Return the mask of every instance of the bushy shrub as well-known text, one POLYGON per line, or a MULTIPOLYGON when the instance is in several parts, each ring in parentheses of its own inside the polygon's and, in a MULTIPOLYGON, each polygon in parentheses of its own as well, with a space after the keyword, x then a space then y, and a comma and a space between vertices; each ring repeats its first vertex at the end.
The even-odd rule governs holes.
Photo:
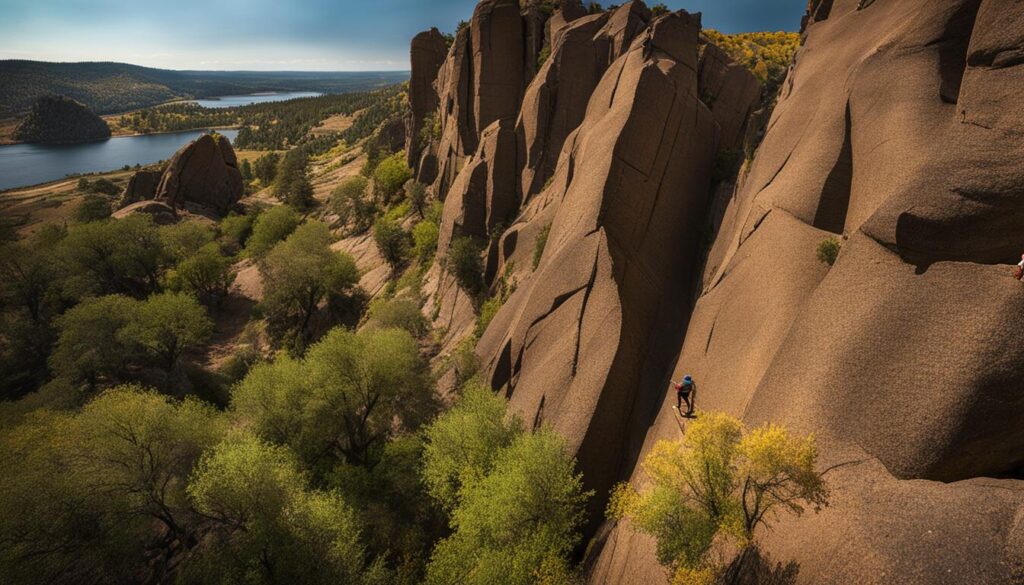
POLYGON ((158 227, 161 240, 165 251, 173 262, 180 262, 188 258, 213 241, 214 234, 211 229, 197 222, 191 221, 186 221, 176 224, 158 227))
POLYGON ((426 263, 432 258, 436 251, 439 237, 439 227, 437 223, 426 219, 413 226, 412 235, 414 243, 413 252, 414 257, 418 258, 421 262, 426 263))
POLYGON ((362 176, 354 176, 343 181, 332 193, 329 200, 329 205, 332 211, 338 215, 340 222, 344 225, 351 225, 354 233, 361 233, 367 230, 372 224, 376 208, 367 190, 370 181, 362 176))
POLYGON ((377 247, 384 259, 391 267, 394 272, 406 261, 409 249, 408 236, 398 223, 383 216, 374 223, 374 240, 377 247))
POLYGON ((418 338, 424 336, 430 329, 428 321, 422 313, 418 302, 411 299, 398 298, 378 299, 371 303, 368 312, 368 326, 380 328, 400 328, 418 338))
POLYGON ((834 265, 842 246, 841 242, 836 237, 830 237, 821 241, 817 247, 816 252, 817 257, 821 262, 830 266, 834 265))
POLYGON ((427 195, 426 186, 414 179, 411 179, 404 184, 404 189, 407 201, 416 212, 421 219, 425 217, 425 213, 427 205, 427 195))
POLYGON ((532 266, 535 271, 538 268, 544 252, 550 232, 551 224, 546 224, 541 230, 536 238, 532 262, 532 266))
POLYGON ((412 177, 412 171, 407 165, 404 152, 399 152, 381 160, 374 170, 373 174, 375 193, 380 201, 388 204, 392 199, 412 177))
POLYGON ((254 214, 239 215, 232 212, 222 220, 219 225, 219 233, 226 250, 233 254, 244 248, 253 230, 254 214))
POLYGON ((483 267, 481 258, 482 250, 476 240, 468 236, 462 236, 453 240, 449 248, 445 261, 445 267, 454 277, 461 288, 471 297, 476 298, 480 296, 484 290, 483 273, 483 267))
POLYGON ((289 236, 301 224, 301 218, 295 210, 286 205, 272 207, 260 214, 256 219, 253 225, 252 234, 247 241, 246 252, 250 257, 259 258, 266 254, 272 247, 289 236))
POLYGON ((78 223, 86 223, 104 220, 110 217, 112 213, 112 206, 109 198, 103 195, 90 194, 85 196, 76 208, 73 215, 73 220, 78 223))

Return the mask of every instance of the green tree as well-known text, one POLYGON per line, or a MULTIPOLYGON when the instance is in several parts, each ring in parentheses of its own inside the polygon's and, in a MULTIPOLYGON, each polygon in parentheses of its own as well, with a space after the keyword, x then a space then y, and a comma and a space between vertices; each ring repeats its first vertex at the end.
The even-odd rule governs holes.
POLYGON ((496 456, 524 432, 522 420, 516 415, 506 416, 506 401, 477 381, 468 384, 453 407, 429 425, 424 432, 426 443, 423 460, 423 475, 430 494, 447 510, 453 510, 458 503, 462 489, 479 481, 493 470, 496 456))
POLYGON ((769 424, 748 432, 739 420, 720 413, 707 413, 689 425, 683 441, 658 441, 643 461, 643 469, 651 481, 650 488, 640 493, 626 483, 616 487, 609 505, 609 516, 631 518, 638 529, 656 538, 658 559, 674 573, 676 580, 697 579, 710 580, 723 573, 710 553, 719 534, 730 538, 742 549, 737 563, 740 567, 754 545, 756 528, 767 524, 773 512, 783 510, 799 516, 808 505, 817 510, 828 503, 828 493, 821 474, 816 470, 817 448, 813 437, 792 437, 784 427, 769 424))
POLYGON ((232 259, 221 254, 220 247, 215 243, 209 243, 188 258, 179 263, 169 278, 175 290, 190 292, 205 302, 219 307, 227 297, 237 274, 232 269, 233 264, 232 259))
POLYGON ((189 483, 188 491, 200 512, 214 520, 215 529, 209 542, 192 567, 186 567, 187 582, 204 583, 299 583, 320 584, 349 583, 384 583, 386 576, 379 565, 367 565, 356 514, 338 493, 312 490, 293 455, 285 448, 267 444, 249 435, 234 434, 202 458, 189 483))
POLYGON ((253 170, 255 177, 260 180, 261 185, 265 187, 271 185, 276 177, 277 169, 281 156, 274 152, 269 152, 256 159, 253 170))
POLYGON ((433 412, 434 402, 426 365, 420 356, 416 342, 407 332, 396 329, 367 330, 356 333, 338 327, 310 348, 302 363, 284 357, 271 364, 256 365, 232 395, 232 408, 265 439, 289 445, 314 468, 329 469, 339 461, 368 468, 378 461, 380 448, 400 429, 395 424, 398 420, 404 428, 415 428, 433 412))
POLYGON ((313 205, 313 190, 306 173, 306 168, 308 161, 303 149, 293 149, 285 154, 279 162, 273 184, 273 195, 278 199, 298 209, 305 209, 313 205))
POLYGON ((393 298, 389 299, 377 299, 371 303, 368 312, 367 326, 381 328, 399 328, 405 330, 417 338, 425 336, 430 331, 430 325, 420 308, 420 304, 412 299, 402 298, 393 298))
POLYGON ((368 229, 372 223, 376 209, 367 192, 369 180, 362 176, 355 176, 344 180, 332 193, 329 200, 329 204, 333 212, 337 214, 341 223, 347 225, 351 225, 354 233, 360 233, 368 229))
POLYGON ((383 216, 374 223, 374 241, 382 256, 389 265, 393 272, 398 270, 406 260, 409 248, 408 235, 397 222, 383 216))
POLYGON ((128 343, 137 345, 158 359, 167 372, 171 372, 177 364, 181 354, 186 350, 205 343, 213 332, 213 324, 207 315, 205 310, 192 295, 166 292, 150 297, 139 305, 135 314, 118 335, 128 343))
POLYGON ((492 471, 480 479, 463 485, 451 519, 454 533, 437 545, 429 563, 426 582, 432 584, 460 582, 470 584, 504 583, 529 585, 535 583, 541 571, 568 574, 568 555, 580 541, 586 501, 592 494, 583 490, 581 474, 575 471, 575 460, 567 454, 564 440, 549 428, 534 433, 521 435, 495 457, 492 471))
POLYGON ((214 235, 210 228, 197 222, 191 221, 186 221, 176 224, 159 227, 158 229, 163 248, 175 264, 190 257, 206 245, 213 241, 214 235))
POLYGON ((219 441, 225 429, 224 417, 208 406, 191 399, 180 402, 131 386, 109 389, 76 413, 42 412, 0 432, 0 461, 6 477, 0 484, 0 572, 9 583, 81 583, 132 582, 145 572, 160 582, 168 572, 172 559, 195 544, 203 519, 192 510, 185 492, 187 477, 201 453, 219 441))
POLYGON ((109 218, 112 213, 112 207, 109 197, 102 195, 86 195, 75 210, 73 216, 74 221, 80 223, 86 223, 103 220, 109 218))
POLYGON ((120 333, 125 326, 136 318, 139 308, 139 301, 120 295, 110 295, 93 299, 88 299, 64 313, 56 322, 59 332, 59 336, 53 353, 50 358, 50 364, 55 374, 74 382, 87 382, 94 388, 100 379, 119 380, 133 357, 133 346, 120 333))
POLYGON ((250 182, 254 179, 254 175, 252 165, 248 159, 243 160, 240 166, 240 173, 242 177, 245 182, 250 182))
POLYGON ((428 262, 435 254, 439 237, 439 227, 438 223, 429 219, 425 219, 416 224, 413 228, 412 235, 414 243, 413 248, 413 255, 424 263, 428 262))
POLYGON ((481 258, 482 250, 479 244, 471 236, 462 236, 454 239, 449 248, 444 264, 445 268, 454 276, 459 286, 472 298, 477 298, 484 292, 483 267, 481 258))
POLYGON ((97 222, 72 226, 68 229, 67 236, 62 239, 57 254, 58 260, 66 274, 64 281, 66 291, 70 296, 79 298, 97 294, 111 294, 116 293, 141 296, 158 288, 160 274, 164 265, 165 255, 159 233, 149 216, 133 215, 122 219, 97 222))
POLYGON ((412 177, 412 172, 405 160, 405 152, 398 152, 380 161, 373 172, 374 185, 375 193, 379 200, 385 204, 389 203, 392 199, 412 177))
POLYGON ((283 242, 274 247, 259 264, 265 292, 262 308, 274 333, 280 338, 290 338, 299 354, 311 338, 311 319, 321 303, 351 293, 358 282, 359 272, 353 259, 349 255, 331 250, 332 237, 326 225, 319 222, 311 222, 302 225, 283 242))
POLYGON ((218 227, 221 240, 226 250, 233 254, 244 248, 253 230, 254 216, 250 214, 243 215, 239 215, 232 212, 221 221, 218 227))
POLYGON ((253 225, 252 234, 248 239, 246 246, 247 255, 259 259, 278 243, 288 237, 301 224, 301 217, 294 209, 286 205, 272 207, 261 213, 257 217, 253 225))
POLYGON ((404 184, 405 195, 412 207, 420 217, 421 219, 425 218, 425 213, 427 205, 427 195, 426 186, 414 179, 411 179, 404 184))

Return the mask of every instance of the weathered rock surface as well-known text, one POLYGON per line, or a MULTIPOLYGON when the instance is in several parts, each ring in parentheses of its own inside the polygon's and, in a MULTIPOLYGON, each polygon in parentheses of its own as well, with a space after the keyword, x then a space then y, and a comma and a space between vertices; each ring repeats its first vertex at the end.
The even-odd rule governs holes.
MULTIPOLYGON (((1015 583, 1023 564, 1024 483, 1013 479, 1024 461, 1024 350, 1014 316, 1024 311, 1024 291, 1010 273, 1024 246, 1024 171, 1018 163, 1024 153, 1020 116, 1024 5, 998 0, 912 0, 880 2, 814 0, 809 9, 805 39, 753 163, 728 208, 701 278, 701 290, 674 374, 692 373, 702 386, 697 408, 730 412, 753 424, 772 421, 818 436, 823 466, 855 462, 828 474, 833 504, 820 514, 795 520, 785 516, 761 542, 776 561, 799 563, 798 583, 1015 583), (814 258, 815 245, 827 236, 847 238, 837 264, 829 270, 814 258)), ((589 583, 664 583, 651 541, 621 525, 604 531, 588 569, 589 583)), ((680 436, 666 398, 644 445, 680 436)))
POLYGON ((499 119, 515 119, 524 88, 524 47, 523 24, 517 0, 483 0, 477 6, 468 26, 459 31, 438 76, 437 87, 439 92, 442 135, 438 147, 438 175, 434 185, 435 194, 444 199, 450 186, 466 161, 477 149, 480 132, 499 119))
POLYGON ((405 147, 408 165, 418 171, 423 143, 420 137, 427 117, 436 113, 439 101, 438 93, 434 85, 438 72, 448 53, 448 49, 445 39, 435 27, 418 34, 412 40, 410 51, 411 70, 408 93, 409 97, 409 113, 406 120, 405 147))
POLYGON ((549 47, 554 47, 558 45, 559 39, 562 32, 567 25, 577 19, 587 15, 587 11, 583 6, 581 0, 562 0, 560 6, 546 23, 547 37, 549 47))
MULTIPOLYGON (((512 405, 529 422, 550 424, 568 439, 589 487, 599 491, 593 509, 598 519, 608 490, 635 458, 661 395, 657 388, 675 358, 688 315, 688 280, 695 267, 699 228, 704 221, 720 130, 712 112, 698 99, 699 18, 682 12, 656 19, 609 68, 594 91, 581 126, 567 137, 551 186, 527 206, 531 221, 514 225, 502 242, 502 255, 516 254, 509 235, 535 231, 550 220, 550 235, 539 267, 501 309, 477 347, 492 387, 510 396, 512 405)), ((623 25, 641 5, 617 11, 623 25)), ((572 38, 567 30, 562 45, 572 38)), ((572 26, 586 26, 583 18, 572 26)))
POLYGON ((516 142, 511 120, 498 120, 483 131, 477 152, 461 171, 450 189, 444 205, 437 249, 442 256, 447 251, 452 238, 462 235, 486 239, 497 226, 508 223, 519 209, 515 186, 516 142))
POLYGON ((124 207, 140 201, 151 200, 155 198, 162 173, 157 170, 140 170, 133 174, 120 197, 119 206, 124 207))
POLYGON ((622 54, 636 35, 645 28, 651 13, 642 2, 629 2, 610 13, 601 13, 576 19, 560 28, 550 56, 526 91, 516 127, 520 152, 519 159, 523 196, 527 198, 537 193, 553 173, 566 137, 581 124, 593 91, 610 64, 622 54))
POLYGON ((64 96, 43 96, 35 102, 29 114, 20 122, 13 135, 15 140, 33 143, 56 144, 66 144, 106 140, 112 135, 105 121, 82 104, 64 96))
POLYGON ((116 219, 121 219, 136 214, 143 214, 150 215, 156 225, 168 225, 178 222, 178 216, 174 208, 163 202, 151 200, 146 200, 131 204, 113 213, 112 217, 116 219))
POLYGON ((183 208, 187 202, 211 208, 223 215, 243 196, 244 188, 235 153, 228 139, 222 136, 209 134, 201 137, 178 151, 172 158, 160 181, 155 198, 177 208, 183 208))

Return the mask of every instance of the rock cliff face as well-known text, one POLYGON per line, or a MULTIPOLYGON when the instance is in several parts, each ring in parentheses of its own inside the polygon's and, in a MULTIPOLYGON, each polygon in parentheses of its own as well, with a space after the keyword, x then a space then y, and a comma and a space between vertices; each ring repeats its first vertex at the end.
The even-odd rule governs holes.
POLYGON ((31 111, 15 130, 14 139, 25 142, 51 144, 66 144, 106 140, 112 135, 105 121, 83 105, 69 98, 62 96, 46 96, 38 99, 34 104, 31 111))
POLYGON ((416 168, 420 160, 423 146, 421 136, 426 119, 431 115, 436 115, 439 99, 434 84, 438 71, 446 56, 448 48, 444 38, 436 27, 415 36, 411 42, 410 57, 411 68, 410 79, 410 107, 406 122, 406 145, 407 161, 410 167, 416 168))
MULTIPOLYGON (((823 467, 846 463, 828 474, 833 504, 819 515, 782 519, 760 541, 773 560, 799 564, 799 583, 1009 583, 1024 570, 1024 484, 1017 480, 1024 465, 1024 346, 1015 340, 1024 292, 1009 270, 1024 248, 1022 96, 1024 91, 1024 6, 1009 0, 811 0, 805 20, 805 41, 765 125, 757 80, 700 36, 699 17, 681 12, 655 18, 640 1, 589 17, 569 2, 546 21, 548 58, 534 76, 527 65, 536 14, 507 0, 483 0, 449 51, 436 79, 442 135, 430 148, 439 157, 434 192, 445 201, 439 258, 458 234, 488 242, 486 279, 495 288, 499 276, 517 287, 475 346, 487 382, 533 425, 550 424, 569 440, 589 488, 596 489, 585 574, 589 583, 665 583, 652 542, 623 524, 598 526, 609 486, 622 480, 644 483, 637 463, 654 441, 681 436, 669 406, 669 378, 692 373, 701 385, 697 408, 729 412, 753 425, 770 420, 818 437, 823 467), (843 240, 843 250, 832 268, 816 260, 815 247, 830 236, 843 240), (762 129, 765 133, 755 156, 733 177, 727 163, 749 149, 762 129), (549 234, 538 267, 531 264, 541 233, 549 234), (708 225, 715 230, 708 249, 699 242, 708 225)), ((425 286, 449 347, 474 325, 473 304, 437 264, 425 286)))
MULTIPOLYGON (((1024 249, 1020 120, 1024 70, 1018 57, 1024 47, 1024 8, 1019 3, 988 0, 872 2, 818 0, 810 4, 804 41, 757 154, 727 210, 700 281, 699 295, 674 374, 691 373, 703 384, 698 408, 730 412, 754 424, 771 420, 818 436, 824 466, 855 461, 829 474, 833 504, 823 513, 796 521, 785 518, 762 541, 776 560, 798 562, 800 583, 1010 583, 1020 576, 1024 486, 1018 478, 1023 451, 1024 355, 1013 316, 1024 310, 1024 293, 1009 269, 1024 249), (829 236, 845 239, 838 262, 829 270, 813 257, 816 244, 829 236)), ((590 583, 664 583, 651 542, 618 525, 603 533, 589 568, 590 583)), ((675 421, 664 405, 644 444, 679 436, 675 421)))
POLYGON ((173 156, 160 180, 155 199, 165 202, 175 208, 183 208, 187 202, 211 208, 220 213, 225 213, 243 196, 244 188, 235 153, 228 139, 222 136, 208 134, 185 146, 173 156))

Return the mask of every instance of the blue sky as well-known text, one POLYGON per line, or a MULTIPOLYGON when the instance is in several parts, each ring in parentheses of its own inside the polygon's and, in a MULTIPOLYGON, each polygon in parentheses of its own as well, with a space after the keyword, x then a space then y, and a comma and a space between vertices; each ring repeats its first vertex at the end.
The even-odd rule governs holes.
MULTIPOLYGON (((118 61, 162 68, 216 70, 408 70, 408 40, 417 32, 433 26, 450 32, 459 20, 470 18, 476 0, 5 0, 0 0, 0 58, 58 61, 118 61)), ((705 26, 728 32, 771 30, 796 30, 807 0, 668 0, 669 8, 703 12, 705 26)))

